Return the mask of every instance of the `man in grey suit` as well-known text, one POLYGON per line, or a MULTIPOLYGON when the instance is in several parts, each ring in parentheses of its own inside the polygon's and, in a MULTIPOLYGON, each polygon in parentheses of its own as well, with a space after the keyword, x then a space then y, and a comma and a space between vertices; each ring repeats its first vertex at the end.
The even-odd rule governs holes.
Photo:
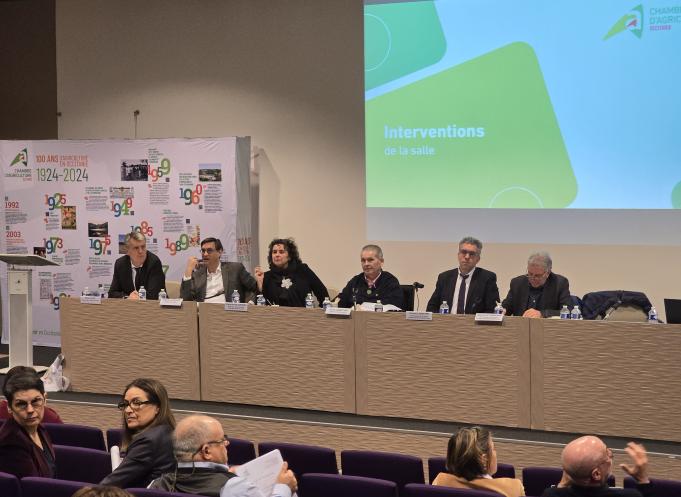
POLYGON ((231 301, 231 295, 235 289, 239 292, 241 302, 250 301, 257 289, 257 283, 255 279, 245 268, 242 263, 234 262, 222 262, 223 247, 219 239, 210 237, 205 239, 201 243, 201 261, 193 256, 188 259, 180 290, 181 297, 186 300, 215 303, 222 303, 231 301))

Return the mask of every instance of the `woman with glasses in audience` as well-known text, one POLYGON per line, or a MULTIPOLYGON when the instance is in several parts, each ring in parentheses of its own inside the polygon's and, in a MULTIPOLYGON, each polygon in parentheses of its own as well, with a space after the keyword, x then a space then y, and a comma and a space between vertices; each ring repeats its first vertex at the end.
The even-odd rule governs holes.
POLYGON ((517 497, 526 495, 521 481, 514 478, 492 478, 497 470, 497 457, 493 439, 489 430, 475 426, 468 428, 462 428, 449 439, 446 466, 447 472, 439 473, 432 484, 435 485, 496 492, 507 497, 517 497))
POLYGON ((43 382, 36 372, 34 370, 16 372, 7 379, 3 387, 3 393, 7 400, 7 409, 10 416, 0 429, 0 471, 12 474, 20 478, 31 476, 46 477, 50 478, 55 476, 56 472, 55 455, 50 438, 45 429, 41 424, 44 416, 46 398, 43 382))
MULTIPOLYGON (((57 412, 53 409, 46 405, 44 406, 44 415, 41 423, 55 423, 64 424, 57 412)), ((34 368, 26 366, 15 366, 6 373, 5 380, 6 382, 14 375, 18 373, 28 373, 37 374, 34 368)), ((5 420, 12 417, 11 411, 8 407, 8 401, 3 399, 4 400, 0 400, 0 420, 5 420)))
POLYGON ((124 431, 120 455, 124 456, 122 463, 108 476, 102 480, 101 484, 124 488, 145 487, 154 479, 167 472, 173 471, 175 466, 172 443, 172 435, 175 425, 175 420, 170 407, 167 391, 161 383, 152 379, 138 378, 125 387, 123 399, 117 406, 122 413, 122 422, 124 431))
POLYGON ((300 259, 298 247, 292 238, 286 239, 273 239, 269 245, 268 254, 269 271, 263 272, 260 267, 256 267, 254 271, 259 290, 270 305, 276 305, 294 307, 305 307, 308 293, 314 294, 318 301, 320 308, 326 297, 329 297, 328 291, 322 282, 312 270, 300 259))

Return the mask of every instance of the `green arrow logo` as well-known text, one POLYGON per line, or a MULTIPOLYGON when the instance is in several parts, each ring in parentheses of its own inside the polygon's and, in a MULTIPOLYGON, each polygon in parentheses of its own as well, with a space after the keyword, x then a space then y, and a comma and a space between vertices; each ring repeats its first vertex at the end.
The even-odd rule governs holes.
POLYGON ((25 148, 19 152, 13 160, 10 165, 10 167, 20 163, 23 167, 27 167, 27 148, 25 148))
POLYGON ((616 35, 626 31, 630 32, 638 38, 642 37, 644 19, 642 3, 630 10, 631 11, 624 15, 616 22, 613 25, 604 37, 604 41, 616 35))

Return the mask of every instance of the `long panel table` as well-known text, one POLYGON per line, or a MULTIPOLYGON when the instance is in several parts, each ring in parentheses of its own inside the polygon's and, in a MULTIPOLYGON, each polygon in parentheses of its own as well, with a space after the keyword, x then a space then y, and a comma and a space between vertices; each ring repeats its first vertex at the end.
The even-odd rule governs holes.
POLYGON ((160 380, 166 387, 172 398, 196 400, 201 399, 200 384, 197 311, 195 302, 184 302, 181 309, 169 308, 160 308, 157 301, 137 301, 118 299, 106 299, 99 305, 81 304, 78 298, 62 298, 60 311, 62 351, 65 357, 64 373, 71 381, 72 391, 122 394, 124 386, 136 377, 148 377, 160 380))
POLYGON ((472 316, 434 316, 432 321, 406 321, 404 313, 355 313, 349 318, 330 318, 318 309, 249 307, 248 312, 226 312, 221 305, 184 303, 182 309, 160 309, 157 302, 110 300, 100 306, 80 304, 76 298, 62 300, 62 348, 66 357, 66 373, 76 391, 118 393, 134 376, 152 376, 164 382, 174 398, 355 413, 366 415, 426 419, 565 432, 590 432, 604 435, 646 438, 681 442, 681 411, 677 405, 681 395, 681 325, 651 325, 644 323, 545 320, 508 317, 501 326, 476 325, 472 316))

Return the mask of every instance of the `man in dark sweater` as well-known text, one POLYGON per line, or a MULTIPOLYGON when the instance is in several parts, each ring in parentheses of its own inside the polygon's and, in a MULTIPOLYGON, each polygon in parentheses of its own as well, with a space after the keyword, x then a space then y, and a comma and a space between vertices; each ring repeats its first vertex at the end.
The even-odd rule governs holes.
POLYGON ((200 415, 192 415, 179 422, 175 430, 173 441, 175 456, 178 462, 177 469, 174 473, 167 473, 152 482, 148 487, 205 496, 224 497, 291 497, 297 488, 297 480, 285 462, 282 467, 272 491, 269 495, 263 495, 257 487, 250 481, 233 473, 227 463, 228 458, 227 449, 229 445, 220 422, 212 417, 200 415))
POLYGON ((561 456, 563 471, 563 477, 557 488, 547 488, 541 497, 653 497, 653 490, 648 475, 648 459, 644 446, 630 441, 625 449, 634 464, 620 464, 621 469, 636 480, 637 489, 627 489, 609 488, 607 482, 613 465, 613 452, 596 436, 583 436, 569 443, 564 449, 561 456))
POLYGON ((347 284, 340 294, 339 307, 351 307, 356 304, 360 305, 365 302, 376 303, 379 299, 383 305, 391 304, 402 309, 404 304, 403 292, 397 278, 390 273, 382 270, 384 259, 382 249, 376 245, 367 245, 362 248, 360 259, 363 272, 353 277, 347 284))

